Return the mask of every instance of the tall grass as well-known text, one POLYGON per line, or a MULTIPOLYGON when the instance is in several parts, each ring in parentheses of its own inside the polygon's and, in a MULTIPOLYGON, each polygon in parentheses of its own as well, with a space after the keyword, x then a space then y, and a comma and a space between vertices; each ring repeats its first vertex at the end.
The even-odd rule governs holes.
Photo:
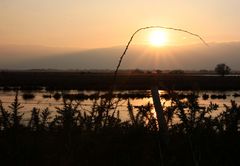
POLYGON ((135 108, 129 101, 125 111, 129 113, 129 120, 123 121, 119 116, 118 104, 120 100, 112 100, 112 106, 104 99, 94 100, 91 109, 87 110, 81 106, 81 101, 63 99, 63 107, 56 108, 55 113, 51 113, 53 110, 33 108, 31 112, 31 117, 28 123, 23 122, 21 110, 22 107, 18 100, 18 92, 11 106, 5 108, 0 101, 0 144, 2 148, 0 152, 0 157, 3 164, 14 165, 25 163, 48 165, 54 164, 61 165, 95 165, 99 163, 106 165, 144 165, 148 164, 155 165, 225 165, 224 161, 230 165, 238 165, 239 163, 237 156, 240 146, 239 140, 239 106, 233 100, 229 106, 225 105, 223 113, 213 117, 211 113, 220 109, 216 104, 210 103, 208 107, 201 107, 194 93, 186 98, 182 99, 175 93, 168 94, 171 105, 167 106, 163 105, 164 113, 168 123, 169 129, 170 143, 168 147, 161 146, 160 152, 158 146, 158 127, 155 113, 150 103, 135 108))

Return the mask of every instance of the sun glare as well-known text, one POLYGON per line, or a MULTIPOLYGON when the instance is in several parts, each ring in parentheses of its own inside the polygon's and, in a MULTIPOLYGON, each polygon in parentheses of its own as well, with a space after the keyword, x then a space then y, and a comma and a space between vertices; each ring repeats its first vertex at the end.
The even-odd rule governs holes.
POLYGON ((149 43, 153 46, 158 47, 166 45, 167 41, 167 37, 165 32, 164 31, 156 30, 154 31, 152 31, 149 36, 149 43))

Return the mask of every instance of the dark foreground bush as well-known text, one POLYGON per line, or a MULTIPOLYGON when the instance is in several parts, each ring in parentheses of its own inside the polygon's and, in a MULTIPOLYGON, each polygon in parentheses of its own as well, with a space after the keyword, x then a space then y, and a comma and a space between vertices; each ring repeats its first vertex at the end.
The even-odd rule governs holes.
POLYGON ((69 100, 63 100, 64 106, 57 109, 55 117, 48 109, 42 110, 35 108, 32 109, 32 115, 28 123, 23 123, 22 118, 23 114, 20 113, 21 105, 18 101, 18 95, 8 109, 4 108, 0 102, 0 157, 1 165, 87 165, 136 165, 140 166, 152 165, 181 166, 214 165, 218 166, 225 165, 240 165, 240 161, 238 156, 240 153, 240 137, 239 130, 240 108, 233 100, 230 106, 225 106, 225 110, 218 116, 212 116, 212 113, 218 109, 217 105, 210 103, 208 108, 200 107, 195 94, 188 96, 187 100, 179 100, 178 96, 174 93, 168 95, 171 100, 171 105, 163 107, 168 125, 169 139, 168 143, 164 142, 160 131, 158 130, 157 121, 151 104, 135 108, 128 102, 129 121, 122 121, 119 116, 119 112, 117 108, 118 100, 102 99, 94 101, 91 110, 85 110, 81 109, 81 103, 69 100))

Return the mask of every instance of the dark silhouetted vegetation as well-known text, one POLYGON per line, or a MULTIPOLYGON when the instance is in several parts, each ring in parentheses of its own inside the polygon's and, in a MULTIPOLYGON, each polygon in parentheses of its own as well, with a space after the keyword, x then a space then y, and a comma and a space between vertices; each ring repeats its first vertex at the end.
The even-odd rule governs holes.
MULTIPOLYGON (((84 74, 80 72, 28 72, 20 71, 16 72, 12 71, 8 71, 3 74, 0 73, 0 86, 6 91, 13 90, 19 87, 22 90, 40 90, 44 88, 48 91, 75 89, 80 90, 108 90, 112 83, 114 76, 114 74, 110 72, 108 73, 86 73, 84 74)), ((226 77, 220 77, 211 75, 197 74, 190 74, 185 72, 184 74, 154 73, 150 74, 144 73, 119 73, 115 85, 115 89, 124 90, 147 90, 151 87, 152 83, 157 81, 160 89, 166 90, 170 89, 181 90, 201 89, 202 90, 240 90, 240 78, 238 75, 234 76, 230 75, 226 77)))
POLYGON ((129 116, 127 120, 121 119, 119 113, 118 106, 120 99, 107 99, 101 98, 93 100, 91 109, 87 110, 83 109, 81 105, 81 100, 77 100, 63 97, 63 107, 56 108, 55 110, 33 108, 31 112, 31 117, 27 121, 23 120, 22 105, 18 102, 18 92, 14 100, 7 109, 0 103, 0 144, 1 148, 0 155, 1 165, 111 165, 165 165, 169 166, 184 165, 205 165, 217 166, 230 165, 239 165, 240 161, 238 157, 240 146, 240 132, 239 128, 240 116, 240 106, 233 101, 228 105, 224 105, 224 110, 218 115, 213 113, 219 110, 218 104, 210 103, 208 107, 201 107, 198 102, 198 95, 193 93, 186 95, 184 99, 178 94, 173 92, 169 92, 168 97, 171 104, 163 106, 166 121, 167 121, 170 140, 168 144, 164 144, 158 128, 156 116, 153 107, 150 103, 140 106, 133 106, 129 101, 126 110, 129 116))
POLYGON ((24 100, 29 100, 34 99, 35 95, 31 93, 24 93, 22 96, 24 100))
POLYGON ((182 70, 173 70, 168 73, 172 74, 184 74, 184 71, 182 70))
POLYGON ((230 73, 231 69, 230 67, 223 63, 221 64, 216 65, 215 70, 216 73, 222 76, 224 76, 230 73))

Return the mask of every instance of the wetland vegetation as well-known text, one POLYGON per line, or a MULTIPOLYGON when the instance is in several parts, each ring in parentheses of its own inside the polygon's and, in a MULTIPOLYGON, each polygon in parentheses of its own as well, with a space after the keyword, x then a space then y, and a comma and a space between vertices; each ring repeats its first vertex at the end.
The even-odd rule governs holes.
POLYGON ((109 98, 107 92, 104 97, 92 99, 92 105, 88 110, 81 108, 81 101, 71 97, 64 97, 61 99, 64 106, 55 108, 54 113, 49 108, 41 109, 36 107, 32 108, 31 115, 28 121, 23 121, 22 105, 19 101, 18 90, 14 100, 8 107, 4 107, 0 101, 0 126, 1 162, 5 164, 14 165, 114 165, 219 165, 240 165, 238 157, 240 144, 239 141, 239 136, 240 106, 232 100, 228 105, 224 105, 223 110, 216 116, 212 116, 212 113, 221 109, 217 104, 211 103, 206 107, 200 107, 197 94, 192 93, 185 95, 170 91, 166 94, 171 102, 171 105, 163 105, 164 114, 168 128, 168 136, 161 134, 153 107, 150 103, 135 107, 129 101, 125 109, 128 113, 128 120, 120 119, 118 106, 119 100, 109 98), (164 141, 166 136, 168 141, 164 141))

